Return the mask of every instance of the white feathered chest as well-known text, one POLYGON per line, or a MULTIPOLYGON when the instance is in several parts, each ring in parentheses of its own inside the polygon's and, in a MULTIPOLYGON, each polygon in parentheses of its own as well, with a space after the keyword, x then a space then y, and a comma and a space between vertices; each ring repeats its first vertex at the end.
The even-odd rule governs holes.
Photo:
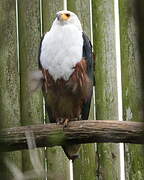
POLYGON ((75 65, 82 59, 82 55, 83 43, 82 32, 77 28, 73 25, 55 25, 50 31, 46 33, 42 42, 41 50, 40 59, 41 64, 44 69, 48 69, 49 72, 55 80, 62 78, 67 81, 72 73, 73 73, 75 65))

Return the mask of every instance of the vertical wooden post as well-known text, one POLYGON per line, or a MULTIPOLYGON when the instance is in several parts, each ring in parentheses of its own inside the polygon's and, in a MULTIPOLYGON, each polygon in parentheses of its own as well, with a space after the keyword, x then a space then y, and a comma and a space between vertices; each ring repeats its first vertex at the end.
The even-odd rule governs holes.
MULTIPOLYGON (((65 155, 61 147, 54 147, 50 148, 46 148, 46 155, 47 163, 48 179, 51 180, 58 180, 56 179, 63 180, 69 180, 70 178, 69 161, 65 155)), ((43 34, 44 34, 51 29, 50 28, 56 16, 56 12, 57 12, 64 9, 64 7, 63 0, 55 0, 55 2, 52 0, 42 0, 42 8, 43 30, 43 34)), ((47 115, 46 116, 46 122, 49 122, 47 115)))
MULTIPOLYGON (((20 126, 20 115, 19 94, 19 77, 18 68, 17 47, 16 25, 16 2, 15 0, 9 1, 10 0, 8 0, 0 1, 0 34, 0 88, 0 129, 5 128, 16 126, 20 126)), ((13 179, 12 175, 6 166, 5 161, 6 160, 10 161, 12 163, 21 169, 21 152, 17 152, 0 154, 0 179, 6 180, 13 179)))
MULTIPOLYGON (((114 0, 104 1, 106 0, 92 0, 93 20, 93 25, 94 45, 94 49, 96 56, 96 70, 95 74, 96 84, 96 113, 97 111, 96 118, 102 120, 107 119, 111 120, 114 119, 118 119, 118 111, 117 88, 116 67, 116 63, 115 40, 115 36, 114 13, 114 0)), ((119 144, 99 144, 97 148, 97 154, 98 166, 97 173, 98 179, 109 180, 116 179, 120 179, 119 156, 119 144)))
MULTIPOLYGON (((143 1, 125 0, 127 1, 119 0, 120 16, 120 29, 121 51, 122 69, 123 101, 123 116, 124 120, 131 121, 140 121, 143 119, 144 115, 144 68, 143 70, 144 64, 144 57, 143 53, 144 47, 144 34, 143 36, 144 26, 143 24, 144 20, 144 14, 143 10, 144 6, 144 2, 143 1)), ((144 179, 144 145, 139 145, 125 144, 125 153, 126 175, 126 179, 133 180, 144 179)))
MULTIPOLYGON (((95 149, 95 144, 87 144, 85 145, 81 145, 80 156, 81 157, 73 162, 74 180, 84 179, 82 180, 95 180, 96 178, 96 174, 95 149)), ((84 30, 91 40, 91 36, 90 11, 90 1, 88 0, 80 0, 72 1, 74 0, 69 0, 67 1, 68 9, 69 10, 76 13, 78 16, 82 24, 82 26, 84 30)), ((94 118, 93 113, 94 115, 93 106, 93 100, 91 106, 90 118, 92 119, 94 118)))
POLYGON ((76 1, 71 0, 67 0, 67 6, 68 10, 69 10, 77 14, 81 22, 83 30, 87 33, 88 37, 91 38, 91 32, 90 17, 90 1, 88 0, 74 0, 76 1))
POLYGON ((42 0, 42 7, 43 23, 43 31, 44 35, 47 31, 49 31, 53 21, 54 21, 54 20, 56 16, 56 12, 60 11, 64 9, 64 5, 63 0, 54 0, 56 1, 50 0, 42 0))
MULTIPOLYGON (((20 91, 21 98, 20 96, 21 104, 21 121, 22 125, 28 125, 32 124, 43 123, 43 108, 42 95, 40 91, 33 94, 34 95, 30 94, 28 80, 28 75, 30 72, 38 69, 38 54, 40 38, 40 5, 39 0, 35 0, 31 1, 27 0, 18 0, 18 4, 19 26, 19 44, 20 70, 21 92, 20 91)), ((23 151, 22 155, 23 159, 23 171, 25 171, 32 170, 32 166, 30 160, 28 151, 23 151)), ((37 150, 39 153, 39 157, 44 168, 44 151, 42 148, 37 150)), ((34 179, 43 179, 39 177, 38 177, 34 179)))

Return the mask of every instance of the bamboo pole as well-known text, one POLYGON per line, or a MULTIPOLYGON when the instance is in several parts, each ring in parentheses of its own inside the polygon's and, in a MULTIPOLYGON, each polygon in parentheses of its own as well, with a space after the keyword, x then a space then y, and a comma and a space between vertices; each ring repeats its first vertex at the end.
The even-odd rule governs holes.
MULTIPOLYGON (((96 160, 95 153, 95 144, 88 144, 84 145, 81 145, 80 154, 80 158, 74 161, 73 166, 73 175, 75 180, 83 179, 84 180, 96 180, 96 165, 95 158, 96 160)), ((90 12, 90 1, 86 0, 78 0, 74 1, 72 0, 68 0, 67 2, 68 10, 69 10, 76 13, 78 16, 81 22, 83 29, 86 33, 88 35, 89 39, 91 39, 91 35, 90 12)), ((94 104, 93 100, 91 104, 91 109, 89 118, 92 119, 94 119, 94 104)))
POLYGON ((4 151, 4 150, 8 151, 12 151, 22 149, 27 149, 27 137, 25 136, 26 132, 29 132, 29 138, 34 137, 36 142, 37 147, 42 147, 46 146, 48 147, 64 145, 67 143, 77 143, 75 144, 87 143, 100 142, 98 143, 109 142, 107 143, 112 142, 117 143, 121 142, 137 144, 144 144, 144 123, 136 122, 122 121, 124 122, 113 120, 92 120, 86 121, 88 120, 82 121, 75 121, 69 122, 68 127, 63 128, 63 125, 58 125, 54 123, 48 123, 44 125, 38 125, 24 126, 12 128, 3 129, 0 133, 0 152, 4 151))
POLYGON ((42 6, 43 22, 43 31, 44 35, 47 31, 49 31, 54 20, 56 16, 56 12, 60 11, 64 9, 64 5, 63 0, 54 0, 56 1, 50 0, 42 0, 42 6))
MULTIPOLYGON (((41 91, 34 93, 34 95, 30 94, 28 80, 28 75, 30 72, 38 69, 38 55, 40 36, 40 7, 39 0, 35 0, 31 1, 27 0, 18 0, 19 30, 19 44, 20 72, 21 89, 20 93, 21 113, 21 121, 22 125, 26 125, 37 124, 43 123, 43 111, 42 106, 43 108, 42 99, 42 95, 41 91)), ((30 161, 29 153, 28 151, 24 151, 22 152, 23 164, 23 170, 24 172, 33 169, 31 159, 30 161)), ((44 169, 44 152, 43 148, 38 150, 40 160, 43 167, 44 169)), ((33 178, 39 180, 44 178, 38 177, 37 178, 33 178)))
MULTIPOLYGON (((123 99, 123 116, 124 120, 129 121, 137 121, 137 122, 141 121, 144 116, 144 93, 143 95, 144 87, 144 75, 143 71, 144 63, 143 64, 144 57, 143 53, 144 45, 144 34, 143 36, 144 27, 143 23, 144 19, 144 11, 143 13, 144 2, 142 1, 127 0, 125 1, 119 0, 120 14, 120 26, 121 48, 122 71, 123 99)), ((144 179, 144 145, 135 145, 125 144, 125 155, 126 179, 131 180, 144 179)))
MULTIPOLYGON (((114 14, 114 0, 105 1, 103 0, 92 0, 93 19, 94 47, 94 51, 96 55, 96 70, 95 74, 96 84, 96 113, 97 111, 96 117, 101 120, 106 119, 118 119, 118 113, 117 90, 116 67, 115 37, 114 14)), ((118 144, 99 144, 97 148, 97 153, 98 166, 97 173, 98 179, 109 180, 116 179, 120 179, 120 175, 119 146, 118 144)))
MULTIPOLYGON (((48 179, 51 180, 58 180, 56 179, 63 180, 69 180, 70 176, 69 172, 69 161, 65 155, 61 147, 54 147, 50 148, 47 148, 45 154, 46 154, 48 174, 48 179)), ((55 0, 55 2, 52 0, 42 0, 42 14, 43 24, 42 22, 43 28, 43 34, 44 34, 51 29, 50 28, 56 16, 56 12, 57 12, 64 9, 64 7, 63 0, 55 0)), ((49 123, 47 111, 46 113, 46 117, 45 121, 49 123)))
POLYGON ((77 14, 79 18, 82 25, 83 30, 84 30, 90 39, 91 39, 91 32, 90 17, 90 2, 87 0, 74 0, 76 1, 71 0, 67 0, 67 9, 77 14))
MULTIPOLYGON (((0 129, 5 128, 16 126, 20 126, 20 116, 19 95, 19 78, 18 69, 17 48, 16 26, 16 1, 14 0, 12 1, 6 0, 4 1, 0 1, 0 34, 0 88, 0 129)), ((13 177, 5 163, 5 160, 7 160, 19 167, 21 169, 22 164, 21 157, 21 152, 17 151, 18 152, 13 152, 0 154, 0 178, 6 180, 12 179, 13 177)))

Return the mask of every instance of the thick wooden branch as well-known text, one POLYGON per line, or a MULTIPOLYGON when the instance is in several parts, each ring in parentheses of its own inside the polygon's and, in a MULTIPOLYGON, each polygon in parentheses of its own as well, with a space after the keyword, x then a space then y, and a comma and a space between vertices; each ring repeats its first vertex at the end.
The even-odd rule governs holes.
POLYGON ((0 147, 1 151, 11 151, 23 149, 27 149, 27 140, 25 134, 27 132, 33 132, 34 138, 35 136, 36 146, 39 147, 49 147, 59 145, 63 145, 67 143, 73 143, 77 144, 84 143, 95 143, 93 142, 102 143, 106 142, 117 143, 121 143, 119 142, 127 143, 144 144, 144 123, 136 122, 126 122, 102 120, 90 120, 86 121, 74 121, 69 123, 67 128, 66 126, 64 129, 62 125, 50 124, 40 125, 24 126, 6 129, 2 130, 0 133, 0 147))

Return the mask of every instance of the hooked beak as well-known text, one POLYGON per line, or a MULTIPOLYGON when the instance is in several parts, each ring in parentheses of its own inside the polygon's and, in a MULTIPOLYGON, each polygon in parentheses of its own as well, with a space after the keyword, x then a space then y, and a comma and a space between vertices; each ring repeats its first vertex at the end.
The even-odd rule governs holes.
POLYGON ((64 21, 65 21, 69 19, 69 15, 64 13, 62 14, 56 14, 56 16, 59 22, 61 20, 64 21))

